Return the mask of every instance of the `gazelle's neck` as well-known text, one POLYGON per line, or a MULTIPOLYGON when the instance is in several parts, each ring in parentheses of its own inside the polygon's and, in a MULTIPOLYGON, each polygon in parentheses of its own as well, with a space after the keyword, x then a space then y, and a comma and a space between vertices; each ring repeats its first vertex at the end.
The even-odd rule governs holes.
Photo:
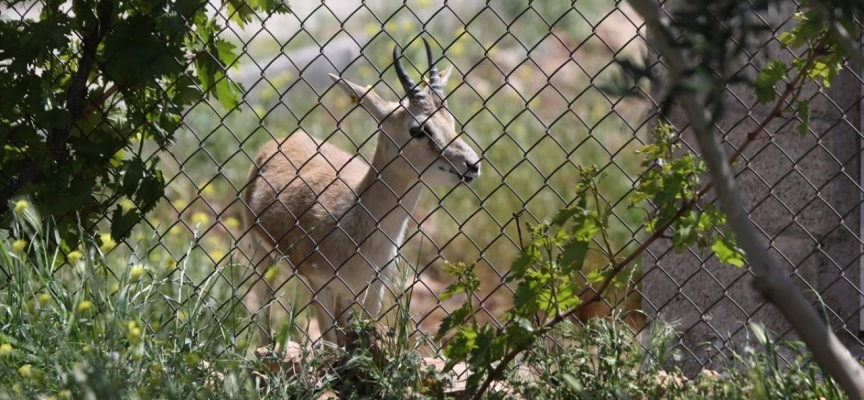
MULTIPOLYGON (((385 151, 379 148, 376 152, 372 165, 358 187, 359 203, 352 211, 356 213, 359 228, 354 239, 362 249, 367 249, 374 253, 392 253, 392 251, 383 251, 387 248, 394 249, 401 245, 408 220, 418 201, 422 186, 414 176, 413 171, 404 171, 400 162, 393 162, 384 155, 385 151)), ((392 260, 375 260, 386 263, 392 260)), ((395 256, 388 254, 385 258, 395 256)))

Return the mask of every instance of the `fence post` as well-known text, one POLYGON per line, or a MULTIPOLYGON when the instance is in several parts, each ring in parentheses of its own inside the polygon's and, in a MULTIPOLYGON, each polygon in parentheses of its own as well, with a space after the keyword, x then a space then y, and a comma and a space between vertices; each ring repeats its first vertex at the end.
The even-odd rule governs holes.
MULTIPOLYGON (((735 169, 745 205, 775 257, 814 303, 818 303, 817 292, 822 296, 826 316, 837 335, 858 356, 864 355, 864 349, 859 338, 860 257, 859 222, 860 174, 859 168, 861 111, 858 105, 862 93, 860 79, 847 70, 827 89, 808 83, 801 98, 809 98, 812 118, 810 131, 803 137, 797 132, 798 122, 785 116, 774 120, 747 150, 735 169)), ((750 284, 753 278, 747 270, 719 264, 713 255, 692 250, 674 255, 669 240, 654 243, 644 257, 643 308, 649 315, 679 322, 683 341, 684 368, 690 375, 702 368, 716 368, 719 354, 732 345, 744 345, 748 322, 762 322, 770 330, 790 339, 790 327, 781 314, 764 302, 750 284)), ((772 106, 758 106, 751 89, 743 85, 730 85, 723 99, 726 113, 718 128, 725 133, 728 154, 768 115, 772 106)), ((793 27, 794 2, 783 2, 775 12, 761 16, 773 29, 752 41, 754 53, 736 61, 741 73, 751 78, 771 59, 791 60, 791 56, 779 43, 771 32, 782 32, 793 27)), ((668 120, 679 129, 686 128, 686 119, 680 110, 674 110, 668 120)), ((652 89, 654 98, 663 98, 665 88, 660 85, 652 89)), ((685 130, 684 139, 695 151, 695 143, 690 132, 685 130)), ((660 77, 666 74, 665 66, 655 64, 660 77)), ((666 9, 677 2, 669 1, 666 9)))

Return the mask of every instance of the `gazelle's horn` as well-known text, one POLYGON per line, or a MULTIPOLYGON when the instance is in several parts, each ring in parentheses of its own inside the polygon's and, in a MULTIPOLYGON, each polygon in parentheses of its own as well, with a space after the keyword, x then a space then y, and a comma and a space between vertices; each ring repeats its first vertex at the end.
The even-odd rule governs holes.
POLYGON ((423 38, 426 53, 429 66, 429 81, 430 87, 442 100, 445 96, 442 82, 437 68, 435 67, 434 60, 430 46, 425 38, 423 38))
POLYGON ((393 53, 393 59, 394 67, 400 82, 409 99, 412 100, 423 97, 423 92, 419 89, 414 81, 409 77, 400 61, 399 47, 398 44, 394 46, 393 53))

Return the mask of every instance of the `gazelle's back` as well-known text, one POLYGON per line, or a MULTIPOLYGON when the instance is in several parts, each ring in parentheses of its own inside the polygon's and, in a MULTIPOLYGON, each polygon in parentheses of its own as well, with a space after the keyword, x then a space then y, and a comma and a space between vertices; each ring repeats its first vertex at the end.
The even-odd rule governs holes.
MULTIPOLYGON (((268 246, 275 244, 289 259, 294 266, 299 267, 303 263, 316 262, 321 255, 315 252, 316 245, 325 246, 344 234, 339 228, 334 232, 335 223, 349 207, 355 203, 357 196, 354 192, 370 167, 362 159, 354 158, 330 144, 316 140, 303 131, 296 131, 284 140, 270 142, 264 145, 258 154, 250 174, 250 183, 243 194, 248 208, 245 214, 247 226, 253 226, 260 237, 268 246)), ((302 268, 300 273, 313 273, 302 268)), ((340 260, 328 260, 333 264, 340 260)))

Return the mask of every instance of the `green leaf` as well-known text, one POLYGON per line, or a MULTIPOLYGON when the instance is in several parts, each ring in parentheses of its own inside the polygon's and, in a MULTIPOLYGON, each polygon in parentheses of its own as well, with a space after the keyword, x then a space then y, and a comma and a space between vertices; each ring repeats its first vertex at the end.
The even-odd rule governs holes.
POLYGON ((476 346, 476 341, 478 334, 475 328, 471 327, 461 327, 453 338, 448 344, 444 351, 445 356, 449 359, 442 372, 449 372, 457 364, 467 358, 467 357, 476 346))
POLYGON ((577 240, 587 242, 594 238, 601 229, 597 222, 597 214, 594 212, 589 212, 587 215, 574 221, 575 224, 572 230, 573 237, 577 240))
POLYGON ((729 239, 731 232, 730 232, 725 236, 718 236, 711 248, 720 262, 738 267, 743 267, 744 263, 744 259, 742 253, 733 242, 729 239))
POLYGON ((568 207, 559 210, 553 217, 550 223, 553 226, 562 227, 576 214, 582 211, 582 209, 578 207, 568 207))
POLYGON ((805 99, 803 100, 799 100, 796 107, 798 116, 802 122, 798 125, 798 131, 801 136, 805 136, 808 134, 810 125, 810 115, 809 100, 805 99))
POLYGON ((221 39, 217 39, 215 42, 217 53, 216 55, 221 63, 226 67, 235 68, 239 67, 237 61, 239 57, 235 51, 236 47, 235 45, 225 40, 221 39))
POLYGON ((585 276, 589 283, 594 284, 603 282, 606 278, 607 272, 605 272, 605 269, 596 269, 591 271, 585 276))
POLYGON ((111 219, 111 237, 118 243, 126 239, 136 224, 143 218, 136 209, 133 209, 128 212, 124 213, 122 207, 117 205, 111 219))
POLYGON ((175 10, 182 16, 187 19, 193 19, 193 17, 196 13, 203 12, 205 8, 206 2, 205 0, 177 0, 174 6, 175 10))
POLYGON ((511 266, 511 274, 518 279, 518 277, 524 276, 528 268, 540 261, 542 257, 538 248, 532 245, 527 247, 521 252, 519 257, 515 260, 511 266))
POLYGON ((450 299, 453 295, 465 292, 464 286, 458 282, 457 282, 448 286, 443 293, 440 294, 440 299, 445 301, 450 299))
POLYGON ((580 271, 582 270, 589 246, 589 242, 572 239, 564 245, 559 262, 564 268, 564 273, 571 272, 580 271))
POLYGON ((542 308, 541 302, 541 298, 545 292, 549 292, 546 286, 545 288, 546 280, 535 274, 531 274, 520 282, 514 295, 514 310, 517 315, 522 316, 529 316, 537 312, 542 308))
POLYGON ((218 80, 215 87, 216 91, 215 92, 216 97, 223 107, 227 110, 232 110, 240 103, 241 97, 241 93, 243 93, 243 89, 228 78, 220 73, 216 75, 218 80))
POLYGON ((248 4, 250 4, 252 8, 260 12, 267 13, 290 13, 291 10, 287 3, 281 0, 247 0, 248 4))
POLYGON ((784 62, 777 60, 772 60, 762 69, 756 78, 754 84, 757 97, 757 101, 763 104, 773 101, 776 97, 775 88, 776 84, 787 77, 787 66, 784 62))
POLYGON ((462 325, 469 316, 471 311, 469 307, 463 306, 446 316, 441 322, 436 336, 436 340, 440 340, 450 332, 454 328, 462 325))

